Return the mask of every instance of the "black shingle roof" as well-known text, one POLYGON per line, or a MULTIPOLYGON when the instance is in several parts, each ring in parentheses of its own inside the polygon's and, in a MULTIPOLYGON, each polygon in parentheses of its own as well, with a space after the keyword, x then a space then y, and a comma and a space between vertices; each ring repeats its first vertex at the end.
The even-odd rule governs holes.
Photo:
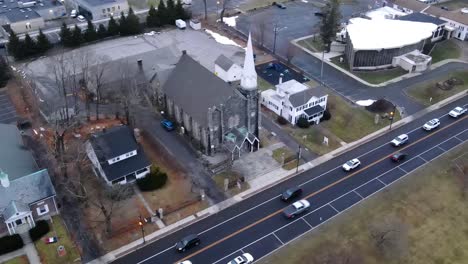
POLYGON ((413 13, 408 15, 407 15, 397 18, 399 20, 408 21, 419 22, 432 23, 436 25, 439 25, 447 23, 447 21, 445 21, 436 17, 435 17, 421 13, 413 13))

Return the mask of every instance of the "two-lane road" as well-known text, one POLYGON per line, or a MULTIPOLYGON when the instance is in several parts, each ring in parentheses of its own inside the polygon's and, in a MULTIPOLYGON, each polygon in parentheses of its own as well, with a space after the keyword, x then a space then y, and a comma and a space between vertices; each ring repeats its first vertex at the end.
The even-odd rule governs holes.
POLYGON ((403 176, 456 146, 468 140, 468 115, 455 119, 447 116, 448 111, 456 105, 468 105, 468 97, 427 115, 423 119, 415 121, 342 155, 262 192, 231 207, 148 245, 115 261, 115 263, 174 263, 188 258, 195 264, 226 263, 237 254, 249 251, 257 260, 286 243, 319 225, 374 193, 382 189, 403 176), (311 203, 310 211, 291 222, 280 214, 287 204, 279 200, 279 195, 283 190, 292 185, 300 185, 304 192, 302 197, 311 203), (189 234, 200 234, 201 245, 182 254, 176 252, 173 246, 178 240, 189 234), (387 144, 392 138, 403 133, 409 134, 410 141, 398 149, 387 144), (340 166, 346 161, 358 157, 363 165, 354 171, 345 173, 340 166), (434 117, 440 118, 442 126, 431 132, 423 131, 421 127, 423 123, 434 117), (396 164, 389 160, 389 156, 396 151, 405 151, 409 157, 403 162, 396 164))

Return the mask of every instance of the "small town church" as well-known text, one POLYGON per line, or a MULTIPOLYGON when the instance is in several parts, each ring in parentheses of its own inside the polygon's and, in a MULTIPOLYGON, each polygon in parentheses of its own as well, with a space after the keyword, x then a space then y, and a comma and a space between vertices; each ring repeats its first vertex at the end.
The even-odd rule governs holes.
POLYGON ((259 127, 260 123, 259 106, 259 94, 257 88, 257 76, 255 68, 252 44, 249 34, 244 62, 241 74, 240 83, 232 83, 224 81, 191 57, 187 52, 183 51, 182 55, 175 67, 162 87, 163 101, 166 112, 172 120, 180 126, 180 131, 190 138, 194 146, 198 148, 207 155, 213 155, 218 152, 230 151, 233 159, 239 157, 244 152, 251 152, 259 149, 259 127))

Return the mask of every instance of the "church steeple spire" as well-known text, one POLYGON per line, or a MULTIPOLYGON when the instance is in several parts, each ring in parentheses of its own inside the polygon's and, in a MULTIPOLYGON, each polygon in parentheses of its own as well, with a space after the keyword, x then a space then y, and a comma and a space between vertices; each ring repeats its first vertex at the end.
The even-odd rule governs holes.
POLYGON ((253 50, 251 40, 251 36, 250 31, 247 44, 246 53, 242 73, 241 83, 241 87, 245 90, 253 90, 257 89, 257 74, 255 70, 255 66, 253 54, 253 50))

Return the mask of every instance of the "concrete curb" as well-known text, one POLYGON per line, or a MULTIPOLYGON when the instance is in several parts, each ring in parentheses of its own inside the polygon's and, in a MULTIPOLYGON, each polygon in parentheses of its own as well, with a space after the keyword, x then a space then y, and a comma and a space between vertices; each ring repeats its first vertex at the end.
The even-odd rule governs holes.
MULTIPOLYGON (((273 177, 268 175, 277 171, 270 172, 260 177, 268 179, 266 180, 258 180, 264 184, 260 184, 255 188, 251 188, 224 201, 203 210, 195 214, 185 218, 173 224, 167 226, 146 236, 146 240, 149 242, 162 238, 218 212, 254 195, 261 191, 268 189, 277 184, 285 181, 303 172, 313 168, 333 158, 353 149, 374 139, 390 131, 388 126, 385 127, 366 136, 319 157, 309 162, 299 166, 299 173, 288 171, 282 171, 273 177)), ((443 100, 424 109, 410 116, 404 118, 396 122, 391 126, 395 129, 439 108, 468 95, 468 89, 443 100)), ((101 263, 107 263, 137 250, 143 246, 141 238, 90 262, 94 264, 101 263)))

